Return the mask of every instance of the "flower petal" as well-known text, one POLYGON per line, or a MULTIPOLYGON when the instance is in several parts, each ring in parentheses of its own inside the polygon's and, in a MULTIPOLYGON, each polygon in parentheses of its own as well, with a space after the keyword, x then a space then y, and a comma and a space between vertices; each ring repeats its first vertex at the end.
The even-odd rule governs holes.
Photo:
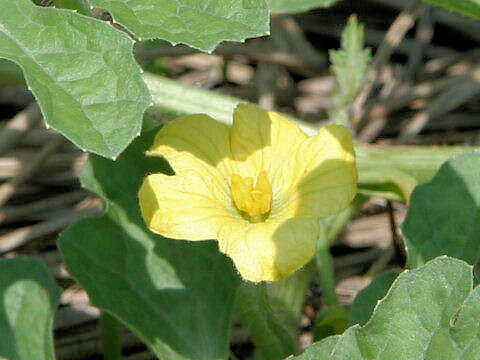
POLYGON ((191 115, 178 118, 163 126, 155 138, 154 143, 146 155, 153 156, 161 156, 165 157, 176 172, 196 166, 217 168, 221 172, 224 177, 229 176, 229 172, 225 170, 230 160, 230 140, 229 138, 230 128, 206 115, 200 114, 198 115, 191 115))
POLYGON ((309 216, 326 217, 339 212, 349 204, 357 192, 357 175, 353 145, 351 134, 344 126, 336 125, 322 127, 317 135, 306 140, 299 148, 297 154, 297 163, 303 167, 303 171, 298 176, 290 205, 296 207, 295 216, 309 216))
POLYGON ((230 138, 232 155, 236 163, 238 174, 243 177, 249 176, 256 178, 261 171, 266 171, 273 188, 274 194, 277 190, 291 186, 292 176, 295 172, 295 159, 293 155, 300 144, 307 139, 306 135, 291 121, 274 112, 268 112, 254 105, 244 104, 237 107, 234 113, 234 118, 230 138))
POLYGON ((312 258, 315 252, 319 228, 318 218, 293 218, 283 221, 269 221, 253 224, 236 220, 225 223, 219 233, 219 249, 233 259, 237 269, 243 278, 253 282, 278 280, 289 275, 303 266, 312 258))
POLYGON ((153 174, 146 177, 139 191, 139 199, 142 215, 149 229, 154 232, 169 238, 191 240, 201 240, 216 239, 218 231, 225 221, 231 221, 237 216, 232 204, 231 198, 212 184, 209 173, 203 173, 197 169, 182 169, 181 175, 170 176, 162 174, 153 174))

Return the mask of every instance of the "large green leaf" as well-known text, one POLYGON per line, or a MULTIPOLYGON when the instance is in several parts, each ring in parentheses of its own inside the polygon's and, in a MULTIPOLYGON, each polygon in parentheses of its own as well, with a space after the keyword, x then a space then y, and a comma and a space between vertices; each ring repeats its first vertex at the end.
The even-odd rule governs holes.
POLYGON ((151 145, 157 129, 145 134, 137 140, 115 161, 95 156, 91 157, 81 176, 83 185, 101 195, 107 202, 107 212, 102 218, 86 219, 72 226, 61 235, 59 245, 70 273, 89 293, 92 303, 110 313, 122 321, 141 337, 160 359, 228 359, 229 337, 234 299, 239 280, 229 259, 220 253, 214 241, 190 242, 166 239, 152 233, 145 226, 140 214, 137 193, 144 177, 150 172, 168 172, 169 168, 164 160, 157 158, 147 158, 144 153, 151 145))
POLYGON ((350 315, 350 324, 352 325, 357 324, 364 325, 370 318, 378 301, 386 295, 392 284, 399 274, 399 272, 395 270, 389 270, 379 275, 366 287, 357 294, 353 303, 350 315))
POLYGON ((301 360, 345 360, 389 360, 393 359, 412 360, 476 360, 480 351, 480 287, 472 289, 473 280, 472 267, 460 260, 442 256, 417 269, 403 272, 393 284, 387 295, 376 307, 371 319, 362 327, 357 325, 350 328, 341 336, 327 339, 313 345, 303 354, 292 359, 301 360))
POLYGON ((9 360, 54 360, 53 333, 53 326, 54 314, 60 302, 60 290, 47 268, 40 260, 31 258, 16 258, 12 259, 0 259, 0 359, 5 358, 9 360))
POLYGON ((480 249, 480 151, 477 150, 454 158, 445 163, 431 182, 417 187, 412 194, 411 201, 406 220, 403 225, 408 258, 407 267, 414 268, 440 255, 444 254, 461 259, 473 265, 476 263, 480 249))
POLYGON ((452 11, 456 11, 462 14, 476 18, 480 18, 480 0, 423 0, 435 5, 440 6, 452 11))
POLYGON ((125 34, 104 22, 83 16, 69 10, 41 7, 35 5, 29 0, 3 0, 0 15, 0 56, 18 63, 24 70, 26 81, 37 99, 48 125, 59 131, 81 148, 108 157, 115 157, 125 148, 140 131, 144 111, 150 102, 150 96, 140 74, 140 69, 133 58, 132 51, 133 41, 125 34))
POLYGON ((287 13, 297 13, 309 10, 315 8, 328 7, 333 5, 339 2, 341 0, 268 0, 270 9, 272 12, 287 13))
POLYGON ((269 14, 267 5, 264 0, 122 0, 89 0, 90 4, 109 11, 115 20, 127 28, 140 39, 151 39, 158 38, 166 40, 174 44, 182 43, 204 51, 212 51, 221 41, 242 41, 247 38, 261 36, 269 34, 269 14))

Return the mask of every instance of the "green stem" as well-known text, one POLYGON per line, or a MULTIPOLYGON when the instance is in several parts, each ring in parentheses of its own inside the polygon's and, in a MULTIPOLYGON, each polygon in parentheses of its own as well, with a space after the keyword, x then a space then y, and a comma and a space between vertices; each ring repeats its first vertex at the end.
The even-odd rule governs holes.
MULTIPOLYGON (((257 349, 256 359, 260 356, 270 360, 278 360, 283 359, 296 352, 297 348, 298 322, 299 319, 295 318, 296 309, 291 309, 289 305, 290 300, 283 297, 280 293, 277 293, 269 286, 277 283, 268 284, 264 282, 256 284, 247 282, 243 282, 238 290, 236 302, 236 314, 244 326, 248 329, 250 337, 254 343, 257 349)), ((279 280, 286 285, 286 279, 279 280)), ((288 283, 296 288, 295 284, 288 282, 288 283)), ((304 293, 301 294, 303 298, 304 293)))
POLYGON ((330 246, 329 239, 327 239, 326 231, 323 228, 320 233, 316 255, 316 260, 320 283, 325 301, 328 306, 339 306, 339 302, 338 297, 335 290, 335 281, 333 265, 333 260, 330 251, 330 246))
POLYGON ((104 358, 106 360, 122 360, 122 344, 121 325, 119 321, 111 315, 103 311, 100 320, 101 331, 103 344, 104 358))
POLYGON ((335 290, 335 282, 332 257, 330 253, 330 248, 346 225, 349 223, 350 219, 354 217, 368 199, 366 196, 358 195, 346 209, 335 215, 322 220, 322 228, 318 240, 316 256, 316 262, 320 281, 327 305, 332 306, 340 305, 335 290))

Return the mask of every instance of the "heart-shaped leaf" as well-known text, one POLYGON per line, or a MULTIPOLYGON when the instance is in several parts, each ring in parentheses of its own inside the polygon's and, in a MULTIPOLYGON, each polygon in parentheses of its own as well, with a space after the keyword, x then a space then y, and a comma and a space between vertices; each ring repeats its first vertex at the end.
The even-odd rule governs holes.
POLYGON ((62 234, 59 245, 70 273, 89 293, 92 303, 115 316, 132 329, 161 359, 228 359, 229 337, 235 295, 239 280, 229 259, 220 253, 215 242, 190 242, 167 239, 154 234, 147 229, 140 215, 137 193, 144 177, 150 172, 170 172, 169 166, 163 159, 146 157, 144 153, 151 145, 157 129, 145 134, 137 140, 115 161, 95 156, 91 157, 82 174, 81 179, 84 186, 102 196, 107 202, 107 212, 103 217, 83 220, 69 228, 62 234))
POLYGON ((364 326, 356 325, 350 328, 341 336, 331 337, 313 345, 303 354, 291 359, 302 360, 324 359, 335 360, 389 360, 393 359, 412 360, 454 360, 477 359, 480 352, 480 340, 478 336, 480 329, 480 286, 472 290, 473 279, 472 267, 460 260, 443 256, 431 261, 417 269, 403 272, 395 281, 384 299, 376 306, 371 318, 364 326))
POLYGON ((0 56, 15 62, 22 67, 28 85, 37 99, 48 125, 59 131, 82 149, 112 158, 116 157, 140 132, 143 114, 150 102, 150 95, 141 77, 140 70, 132 55, 133 41, 125 34, 104 22, 78 14, 72 11, 34 5, 30 0, 3 1, 0 15, 0 56))

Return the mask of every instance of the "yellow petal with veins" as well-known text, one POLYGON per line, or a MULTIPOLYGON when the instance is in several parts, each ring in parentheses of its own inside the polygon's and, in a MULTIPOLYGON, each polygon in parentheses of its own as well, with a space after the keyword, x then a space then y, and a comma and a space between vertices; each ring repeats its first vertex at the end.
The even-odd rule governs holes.
POLYGON ((229 183, 230 172, 229 168, 231 160, 230 143, 230 128, 206 115, 189 115, 177 119, 163 126, 155 138, 154 143, 147 153, 150 156, 161 156, 166 158, 176 173, 180 172, 184 169, 195 167, 205 167, 209 172, 211 168, 215 168, 220 174, 216 173, 212 173, 211 179, 214 180, 221 178, 227 183, 229 183))
POLYGON ((232 258, 238 271, 244 279, 253 282, 266 281, 275 281, 287 276, 297 270, 310 261, 315 252, 319 230, 319 223, 317 218, 293 218, 280 221, 274 221, 268 220, 255 224, 239 221, 224 222, 218 237, 220 250, 232 258))
POLYGON ((236 173, 243 177, 251 176, 256 179, 261 171, 265 171, 275 193, 291 186, 293 177, 296 172, 296 163, 293 155, 300 144, 308 138, 299 128, 296 124, 275 112, 268 112, 254 105, 248 104, 238 105, 233 116, 233 123, 230 135, 231 151, 235 164, 236 173))
POLYGON ((161 156, 167 159, 176 174, 172 176, 161 174, 152 174, 145 178, 139 193, 140 207, 147 226, 153 231, 166 237, 177 239, 196 240, 217 239, 217 230, 226 217, 241 217, 236 212, 230 195, 230 175, 227 169, 230 158, 229 128, 205 115, 192 115, 179 118, 165 125, 159 132, 155 138, 154 143, 147 154, 151 156, 161 156))
POLYGON ((348 206, 357 192, 357 172, 355 162, 355 156, 351 134, 343 125, 330 125, 320 129, 318 135, 307 139, 297 150, 297 163, 302 165, 302 169, 295 181, 295 185, 289 203, 296 208, 295 215, 299 217, 309 216, 326 217, 339 212, 348 206))
POLYGON ((148 155, 165 157, 175 171, 175 175, 152 174, 146 177, 139 193, 140 206, 147 225, 151 230, 164 236, 177 239, 196 240, 218 239, 220 251, 231 257, 243 278, 250 281, 277 280, 290 274, 305 264, 314 256, 321 218, 337 213, 346 207, 355 195, 357 178, 352 138, 346 128, 334 125, 322 128, 316 136, 308 138, 295 124, 276 113, 265 111, 253 105, 241 105, 235 110, 233 125, 229 128, 204 115, 187 116, 172 121, 160 130, 148 155))
POLYGON ((162 174, 153 174, 146 177, 139 191, 139 199, 142 215, 150 230, 168 238, 190 240, 199 240, 216 239, 218 230, 224 222, 234 220, 241 217, 236 215, 229 196, 212 186, 207 186, 208 175, 192 171, 187 171, 180 175, 170 176, 162 174))

